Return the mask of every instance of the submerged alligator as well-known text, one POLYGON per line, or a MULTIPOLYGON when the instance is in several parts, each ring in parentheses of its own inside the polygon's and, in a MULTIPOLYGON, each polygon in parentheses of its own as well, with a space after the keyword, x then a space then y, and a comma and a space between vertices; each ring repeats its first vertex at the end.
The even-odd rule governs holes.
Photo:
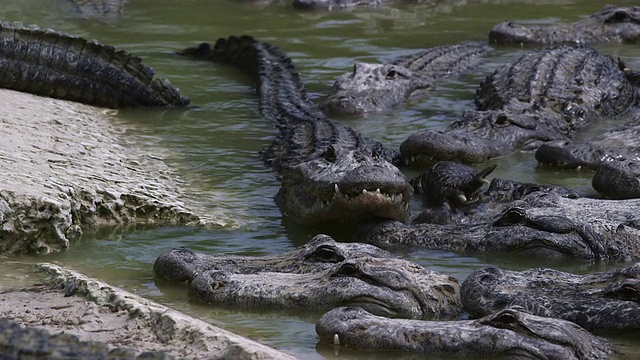
POLYGON ((218 255, 210 255, 194 252, 186 248, 180 248, 169 250, 160 255, 154 263, 154 272, 156 276, 171 282, 190 282, 200 273, 213 270, 223 270, 238 274, 249 274, 261 272, 312 273, 325 270, 335 266, 335 264, 346 260, 364 256, 378 258, 392 258, 396 256, 386 251, 371 245, 358 243, 339 243, 329 236, 320 234, 316 236, 307 243, 293 250, 282 254, 264 256, 218 255))
POLYGON ((316 325, 316 331, 322 341, 332 344, 365 351, 388 350, 419 352, 433 356, 454 356, 525 359, 573 359, 577 360, 609 358, 613 351, 612 346, 607 340, 593 335, 573 323, 568 321, 537 316, 526 313, 515 307, 502 310, 477 320, 444 321, 428 321, 401 319, 391 319, 371 314, 360 308, 340 307, 327 313, 319 319, 316 325))
POLYGON ((120 16, 124 12, 124 8, 128 0, 69 0, 78 11, 83 18, 94 18, 99 19, 114 18, 120 16))
POLYGON ((623 64, 588 47, 563 45, 558 47, 528 52, 509 65, 499 69, 480 84, 475 99, 477 110, 464 112, 462 118, 450 124, 442 131, 438 132, 430 130, 422 131, 411 136, 400 145, 401 156, 405 164, 428 165, 440 160, 453 160, 469 163, 477 163, 518 150, 535 150, 544 143, 553 140, 564 140, 572 138, 576 131, 588 125, 593 118, 600 116, 613 116, 621 114, 637 104, 638 94, 627 77, 623 64))
POLYGON ((490 42, 505 44, 513 43, 518 44, 541 44, 609 42, 620 43, 640 43, 640 6, 626 7, 617 7, 613 5, 605 5, 601 10, 585 19, 570 24, 553 26, 535 25, 524 26, 508 21, 496 25, 489 33, 490 42))
POLYGON ((464 44, 462 45, 440 46, 409 55, 400 57, 389 64, 356 63, 352 72, 344 74, 336 80, 330 93, 321 105, 322 110, 328 114, 358 116, 373 112, 388 110, 408 100, 412 95, 432 86, 433 81, 463 72, 479 64, 482 57, 493 49, 483 44, 464 44))
POLYGON ((407 260, 396 258, 357 257, 336 263, 326 270, 300 274, 276 272, 261 272, 253 274, 235 274, 228 271, 210 270, 197 275, 189 285, 189 296, 192 300, 206 303, 225 304, 249 307, 262 307, 296 309, 306 308, 320 310, 328 310, 338 306, 347 305, 359 306, 373 313, 384 316, 419 319, 452 318, 461 312, 458 283, 455 278, 429 270, 407 260))
POLYGON ((172 355, 162 352, 144 352, 137 354, 133 349, 120 347, 114 348, 104 343, 92 341, 82 341, 76 335, 64 333, 53 334, 43 329, 32 327, 24 328, 14 321, 6 318, 0 318, 0 350, 1 358, 6 360, 21 359, 47 359, 52 360, 75 359, 113 359, 130 360, 141 359, 154 360, 166 360, 175 359, 172 355))
POLYGON ((592 169, 597 171, 592 183, 595 189, 609 197, 617 199, 636 198, 640 197, 640 114, 634 114, 633 118, 623 125, 603 134, 584 141, 554 141, 543 145, 536 151, 535 156, 540 163, 550 166, 568 169, 592 169))
POLYGON ((474 271, 464 282, 461 287, 461 297, 466 310, 475 316, 484 316, 507 307, 517 306, 534 315, 564 319, 575 323, 591 331, 603 331, 640 329, 640 262, 620 270, 582 275, 576 275, 550 269, 533 269, 521 272, 504 270, 494 267, 488 267, 474 271))
POLYGON ((368 243, 385 248, 401 246, 419 246, 428 248, 470 253, 487 252, 508 252, 547 257, 584 259, 606 261, 640 261, 640 214, 637 210, 640 206, 640 200, 606 200, 583 198, 567 198, 553 192, 535 191, 522 199, 509 203, 502 212, 487 221, 468 224, 452 224, 448 225, 428 224, 406 225, 397 221, 385 220, 365 225, 356 235, 355 241, 368 243))
POLYGON ((330 220, 378 217, 396 219, 404 222, 408 216, 408 201, 411 195, 411 187, 402 173, 392 163, 397 154, 393 151, 385 150, 381 144, 365 138, 351 128, 339 125, 329 120, 309 98, 297 70, 290 59, 278 48, 248 36, 232 37, 225 39, 219 39, 213 48, 208 43, 185 49, 181 54, 192 57, 211 60, 237 66, 250 75, 256 83, 262 116, 276 123, 279 133, 273 143, 263 153, 263 161, 279 173, 281 186, 275 200, 285 215, 301 224, 315 224, 330 220))
POLYGON ((183 107, 188 105, 191 100, 180 95, 179 90, 170 84, 168 80, 154 78, 154 70, 143 64, 141 59, 111 46, 69 35, 49 29, 41 29, 35 26, 24 27, 21 23, 13 23, 1 22, 0 27, 0 65, 3 70, 0 80, 0 87, 66 100, 74 101, 96 106, 113 108, 132 107, 183 107))

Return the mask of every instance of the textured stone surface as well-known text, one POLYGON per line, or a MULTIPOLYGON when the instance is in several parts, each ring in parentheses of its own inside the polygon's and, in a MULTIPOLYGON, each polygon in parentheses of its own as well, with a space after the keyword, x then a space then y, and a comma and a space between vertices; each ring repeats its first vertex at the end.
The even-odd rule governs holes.
POLYGON ((124 133, 128 128, 106 110, 75 103, 40 97, 8 90, 0 90, 0 169, 0 253, 54 252, 67 248, 70 242, 81 235, 83 227, 98 225, 137 224, 194 224, 213 222, 195 215, 197 204, 186 205, 182 180, 163 162, 161 153, 150 154, 132 144, 127 144, 124 133))

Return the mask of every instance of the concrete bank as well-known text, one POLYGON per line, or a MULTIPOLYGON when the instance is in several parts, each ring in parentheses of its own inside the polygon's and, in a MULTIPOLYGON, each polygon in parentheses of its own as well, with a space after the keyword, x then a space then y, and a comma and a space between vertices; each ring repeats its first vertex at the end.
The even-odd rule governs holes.
POLYGON ((0 89, 0 195, 0 253, 45 253, 58 251, 67 248, 71 241, 80 237, 84 228, 97 225, 138 224, 179 225, 211 223, 216 221, 203 220, 201 211, 193 210, 199 206, 185 199, 182 180, 162 160, 162 148, 152 154, 122 140, 126 125, 110 114, 110 110, 8 90, 0 89))
MULTIPOLYGON (((43 263, 36 266, 38 272, 31 277, 34 286, 0 290, 0 318, 9 318, 24 326, 44 329, 48 333, 29 334, 32 338, 30 342, 20 341, 19 346, 33 346, 40 344, 53 334, 63 332, 76 336, 82 341, 99 341, 106 352, 106 347, 131 348, 138 353, 146 351, 160 351, 176 358, 203 359, 295 359, 291 356, 214 326, 185 314, 68 269, 52 264, 43 263)), ((68 340, 55 339, 48 342, 51 350, 58 346, 67 346, 68 340)), ((97 352, 100 347, 93 345, 91 351, 97 352)), ((0 348, 3 340, 0 336, 0 348)), ((164 358, 159 356, 149 358, 164 358)))

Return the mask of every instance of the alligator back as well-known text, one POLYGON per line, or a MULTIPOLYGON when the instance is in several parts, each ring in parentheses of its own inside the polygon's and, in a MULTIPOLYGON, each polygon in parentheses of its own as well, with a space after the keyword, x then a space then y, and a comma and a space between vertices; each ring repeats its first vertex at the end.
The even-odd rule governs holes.
POLYGON ((458 45, 439 46, 432 48, 413 54, 400 57, 393 61, 393 64, 403 66, 424 77, 435 79, 439 79, 466 71, 478 65, 481 61, 484 55, 491 51, 491 47, 481 44, 462 44, 458 45))
POLYGON ((70 0, 77 9, 83 18, 102 18, 100 19, 117 17, 123 13, 124 7, 128 0, 70 0))
POLYGON ((621 114, 637 102, 637 94, 630 82, 627 80, 621 64, 589 47, 565 45, 553 48, 534 51, 525 54, 509 66, 499 69, 482 82, 476 94, 476 104, 479 110, 498 110, 512 105, 508 104, 514 100, 529 105, 531 110, 547 108, 572 118, 582 118, 595 115, 610 116, 621 114))
POLYGON ((43 30, 35 26, 24 27, 21 23, 12 23, 2 22, 0 26, 0 66, 3 70, 0 80, 0 87, 98 106, 111 108, 165 106, 185 107, 191 100, 181 96, 178 89, 170 84, 167 79, 154 79, 155 70, 143 64, 141 59, 111 46, 101 44, 94 40, 90 41, 48 29, 43 30))

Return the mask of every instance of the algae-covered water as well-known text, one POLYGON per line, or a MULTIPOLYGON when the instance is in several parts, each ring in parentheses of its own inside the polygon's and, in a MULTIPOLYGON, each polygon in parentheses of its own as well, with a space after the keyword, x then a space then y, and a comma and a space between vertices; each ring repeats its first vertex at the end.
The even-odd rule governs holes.
MULTIPOLYGON (((45 256, 9 259, 24 262, 57 262, 207 320, 212 323, 306 359, 336 358, 333 347, 318 346, 313 324, 322 313, 252 310, 203 306, 189 303, 184 288, 155 284, 151 270, 154 259, 165 250, 179 246, 210 253, 267 254, 285 252, 301 244, 317 233, 326 232, 343 241, 349 241, 351 231, 336 226, 308 229, 285 222, 273 200, 279 185, 274 174, 259 161, 259 150, 270 143, 275 128, 258 115, 256 97, 245 76, 229 68, 176 57, 172 52, 198 43, 232 35, 249 34, 281 47, 295 60, 313 98, 320 99, 338 75, 350 70, 355 61, 381 62, 428 47, 470 41, 485 41, 492 26, 507 19, 553 24, 575 21, 602 8, 601 1, 511 1, 485 0, 399 1, 383 7, 313 12, 293 10, 289 1, 266 2, 231 0, 131 0, 119 19, 83 19, 66 0, 0 0, 0 19, 38 25, 97 40, 137 54, 190 97, 196 107, 188 111, 120 110, 118 117, 132 126, 125 140, 150 151, 161 148, 164 156, 186 182, 187 192, 200 202, 226 226, 206 228, 160 228, 138 227, 97 229, 64 253, 45 256)), ((464 110, 473 108, 473 94, 480 81, 498 67, 519 56, 525 50, 514 47, 498 47, 481 67, 471 74, 439 82, 431 97, 410 102, 392 112, 358 119, 336 119, 394 148, 412 133, 425 128, 441 128, 464 110)), ((510 256, 471 256, 439 251, 411 250, 404 255, 424 266, 463 279, 472 271, 488 264, 519 270, 541 266, 582 273, 619 267, 626 264, 603 265, 577 261, 558 262, 510 256)), ((531 154, 518 154, 494 161, 499 165, 494 175, 510 179, 560 184, 589 192, 592 173, 556 171, 538 167, 531 154)), ((631 67, 640 68, 639 46, 599 45, 600 51, 622 58, 631 67)), ((640 357, 640 341, 635 333, 615 337, 614 341, 628 345, 626 358, 640 357)), ((626 119, 596 123, 589 131, 596 134, 626 119)), ((339 358, 374 358, 369 354, 340 351, 339 358)), ((0 273, 7 274, 15 266, 6 259, 0 266, 0 273)), ((635 1, 619 1, 617 6, 635 5, 635 1)))

